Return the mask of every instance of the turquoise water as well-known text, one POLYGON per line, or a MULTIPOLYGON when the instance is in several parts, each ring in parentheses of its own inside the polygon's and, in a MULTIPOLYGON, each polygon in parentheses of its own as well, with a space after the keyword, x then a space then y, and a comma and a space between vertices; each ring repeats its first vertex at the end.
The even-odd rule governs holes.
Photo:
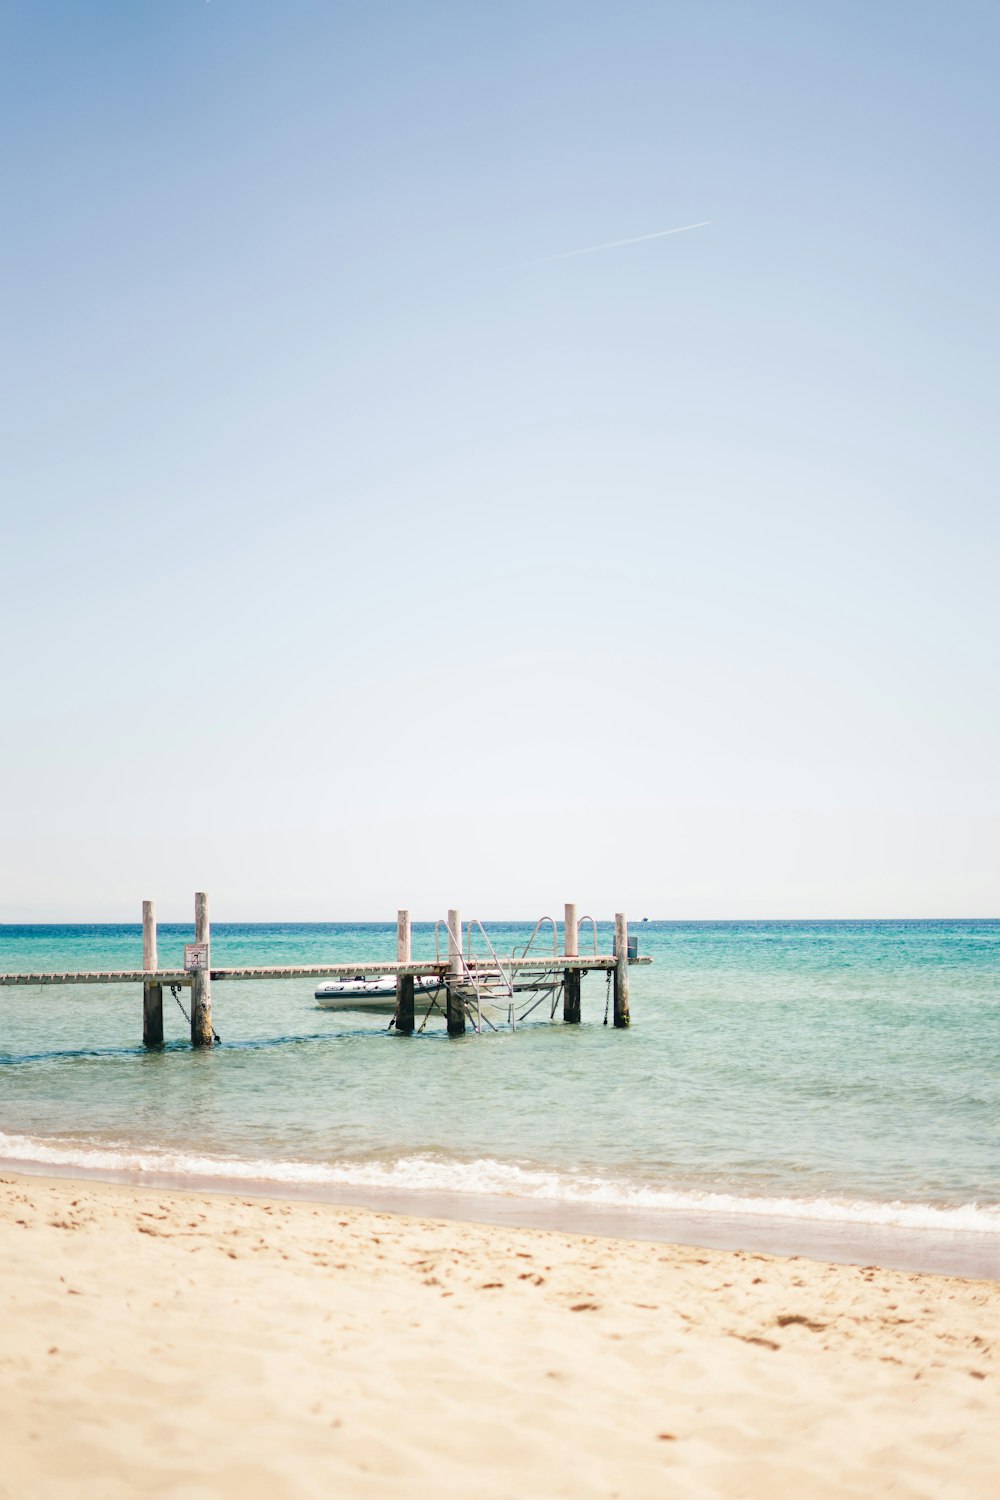
MULTIPOLYGON (((182 1015, 166 997, 167 1048, 143 1053, 139 987, 0 988, 0 1155, 10 1161, 196 1179, 242 1179, 326 1192, 417 1194, 418 1202, 454 1193, 517 1205, 562 1204, 670 1220, 694 1214, 1000 1236, 1000 922, 648 923, 632 927, 654 966, 632 969, 632 1030, 604 1027, 604 976, 584 979, 582 1027, 551 1024, 545 1006, 521 1029, 449 1040, 438 1021, 410 1040, 389 1033, 384 1018, 343 1015, 316 1009, 310 980, 213 984, 214 1018, 223 1044, 208 1055, 190 1052, 182 1015)), ((213 964, 321 962, 393 957, 394 925, 256 925, 213 928, 213 964)), ((139 927, 0 927, 0 971, 138 966, 142 950, 139 927)), ((160 927, 160 962, 178 963, 190 928, 160 927)), ((530 925, 486 924, 498 952, 526 939, 530 925)), ((433 928, 416 926, 414 956, 434 956, 433 928)))

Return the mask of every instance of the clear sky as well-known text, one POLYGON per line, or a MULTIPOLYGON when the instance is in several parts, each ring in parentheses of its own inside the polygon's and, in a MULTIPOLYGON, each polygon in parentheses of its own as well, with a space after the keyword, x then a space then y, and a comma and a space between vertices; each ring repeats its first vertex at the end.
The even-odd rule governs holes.
POLYGON ((0 0, 3 662, 0 920, 136 919, 142 896, 181 919, 204 887, 218 919, 435 917, 456 903, 470 916, 532 916, 574 898, 587 910, 665 917, 995 915, 1000 907, 997 422, 999 8, 989 3, 507 0, 506 4, 292 0, 0 0), (702 221, 692 231, 579 256, 566 252, 702 221))

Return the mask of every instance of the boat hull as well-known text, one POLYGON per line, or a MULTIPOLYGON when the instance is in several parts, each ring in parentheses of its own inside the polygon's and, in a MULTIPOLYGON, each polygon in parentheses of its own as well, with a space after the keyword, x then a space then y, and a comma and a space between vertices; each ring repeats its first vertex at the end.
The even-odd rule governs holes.
MULTIPOLYGON (((314 998, 319 1009, 392 1014, 396 1006, 396 984, 393 975, 368 979, 360 976, 356 979, 327 982, 316 989, 314 998)), ((444 987, 439 981, 417 978, 414 987, 414 1002, 416 1010, 427 1010, 433 998, 443 993, 444 987)))

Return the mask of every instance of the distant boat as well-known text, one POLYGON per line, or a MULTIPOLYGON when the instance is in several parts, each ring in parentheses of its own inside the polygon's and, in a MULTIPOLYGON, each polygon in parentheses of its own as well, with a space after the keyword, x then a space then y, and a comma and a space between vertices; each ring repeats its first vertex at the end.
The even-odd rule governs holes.
MULTIPOLYGON (((314 997, 320 1008, 336 1010, 366 1010, 388 1012, 394 1011, 396 1002, 396 980, 393 974, 373 976, 358 974, 354 976, 327 981, 317 987, 314 997)), ((434 977, 417 976, 414 984, 415 1000, 436 994, 442 987, 441 981, 434 977)))

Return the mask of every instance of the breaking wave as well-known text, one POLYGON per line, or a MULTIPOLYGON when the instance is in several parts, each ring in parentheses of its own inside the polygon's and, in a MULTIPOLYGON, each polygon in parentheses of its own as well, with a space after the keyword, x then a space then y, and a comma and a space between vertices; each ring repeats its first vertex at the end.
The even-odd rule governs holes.
POLYGON ((50 1141, 0 1132, 0 1156, 10 1168, 49 1166, 58 1174, 125 1175, 134 1179, 179 1178, 214 1186, 243 1183, 328 1191, 340 1187, 376 1193, 484 1196, 675 1215, 706 1214, 950 1232, 1000 1233, 1000 1205, 973 1202, 954 1205, 825 1197, 752 1196, 687 1187, 656 1186, 629 1181, 508 1163, 486 1157, 468 1161, 418 1154, 388 1160, 349 1160, 333 1163, 223 1157, 68 1141, 50 1141))

